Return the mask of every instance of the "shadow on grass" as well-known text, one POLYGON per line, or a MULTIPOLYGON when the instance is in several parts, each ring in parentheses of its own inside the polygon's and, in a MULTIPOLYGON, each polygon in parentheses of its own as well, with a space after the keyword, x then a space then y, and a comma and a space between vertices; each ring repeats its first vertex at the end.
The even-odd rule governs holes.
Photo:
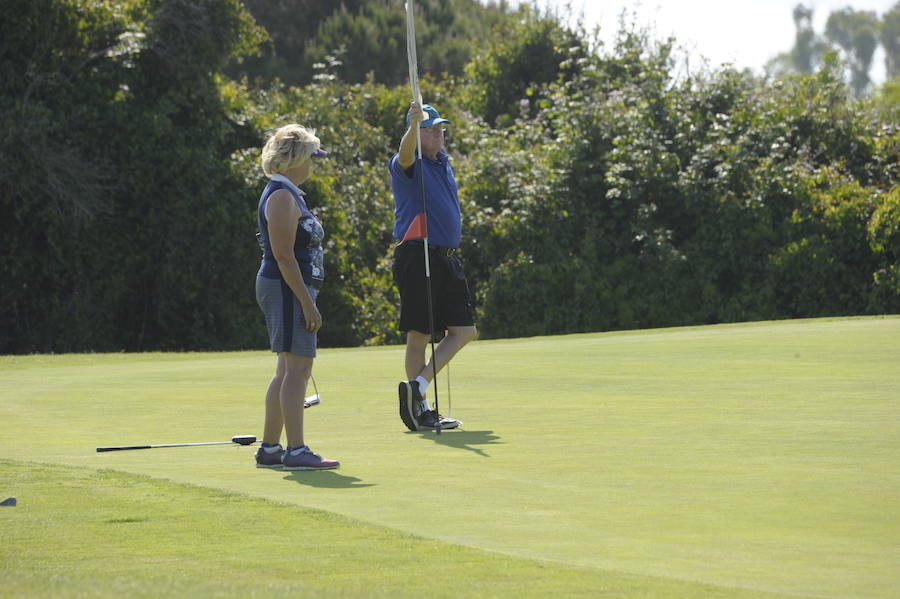
POLYGON ((321 488, 340 489, 344 488, 351 489, 375 486, 373 483, 363 483, 361 479, 351 476, 345 476, 334 470, 323 470, 319 471, 288 471, 283 479, 314 487, 321 488))
POLYGON ((427 431, 409 432, 405 434, 420 435, 437 443, 451 447, 468 450, 484 457, 490 457, 490 455, 479 446, 494 445, 503 443, 498 435, 489 430, 485 431, 473 431, 457 429, 444 431, 439 435, 432 431, 427 431))

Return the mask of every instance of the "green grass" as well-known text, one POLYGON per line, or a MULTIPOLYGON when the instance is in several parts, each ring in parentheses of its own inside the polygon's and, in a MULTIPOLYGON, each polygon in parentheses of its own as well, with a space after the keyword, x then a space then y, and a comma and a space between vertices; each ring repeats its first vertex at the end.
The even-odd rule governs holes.
POLYGON ((491 596, 546 597, 555 593, 567 597, 588 597, 607 592, 611 596, 681 596, 732 597, 727 589, 518 558, 426 539, 309 508, 105 470, 97 471, 1 461, 2 469, 27 498, 27 503, 2 515, 13 524, 4 538, 2 577, 7 590, 23 596, 54 594, 100 596, 285 596, 289 594, 314 597, 480 597, 491 596))
POLYGON ((343 460, 341 471, 294 473, 253 469, 252 447, 216 446, 97 454, 95 446, 223 440, 235 434, 260 434, 263 392, 275 360, 266 352, 0 357, 0 497, 17 496, 18 508, 0 508, 0 596, 134 594, 360 597, 578 597, 894 597, 900 576, 900 317, 795 321, 477 342, 464 349, 452 366, 453 414, 465 422, 464 429, 439 435, 404 432, 396 414, 395 388, 404 357, 400 347, 321 351, 315 369, 323 404, 307 412, 307 441, 322 454, 343 460))

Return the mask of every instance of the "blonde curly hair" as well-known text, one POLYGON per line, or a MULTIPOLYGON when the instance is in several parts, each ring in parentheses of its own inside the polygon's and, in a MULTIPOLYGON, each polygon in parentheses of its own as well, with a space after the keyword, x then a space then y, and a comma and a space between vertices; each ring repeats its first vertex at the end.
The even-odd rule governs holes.
POLYGON ((261 156, 261 163, 263 170, 267 176, 277 173, 281 173, 301 164, 319 150, 321 143, 314 129, 308 129, 298 124, 289 124, 278 129, 271 135, 264 145, 261 156))

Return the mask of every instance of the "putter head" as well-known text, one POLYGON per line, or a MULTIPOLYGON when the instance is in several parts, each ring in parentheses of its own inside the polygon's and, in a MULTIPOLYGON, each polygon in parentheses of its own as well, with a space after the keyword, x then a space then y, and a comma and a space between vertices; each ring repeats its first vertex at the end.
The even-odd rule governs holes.
POLYGON ((256 442, 257 438, 251 435, 240 435, 232 437, 232 442, 244 446, 252 444, 256 442))

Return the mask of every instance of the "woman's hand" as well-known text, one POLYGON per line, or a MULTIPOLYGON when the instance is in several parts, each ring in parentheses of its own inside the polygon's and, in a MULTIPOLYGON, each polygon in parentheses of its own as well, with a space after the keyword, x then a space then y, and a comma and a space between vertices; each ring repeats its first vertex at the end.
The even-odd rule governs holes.
POLYGON ((310 332, 314 333, 321 329, 323 322, 322 316, 317 307, 311 300, 310 302, 301 302, 302 311, 306 322, 306 329, 310 332))

